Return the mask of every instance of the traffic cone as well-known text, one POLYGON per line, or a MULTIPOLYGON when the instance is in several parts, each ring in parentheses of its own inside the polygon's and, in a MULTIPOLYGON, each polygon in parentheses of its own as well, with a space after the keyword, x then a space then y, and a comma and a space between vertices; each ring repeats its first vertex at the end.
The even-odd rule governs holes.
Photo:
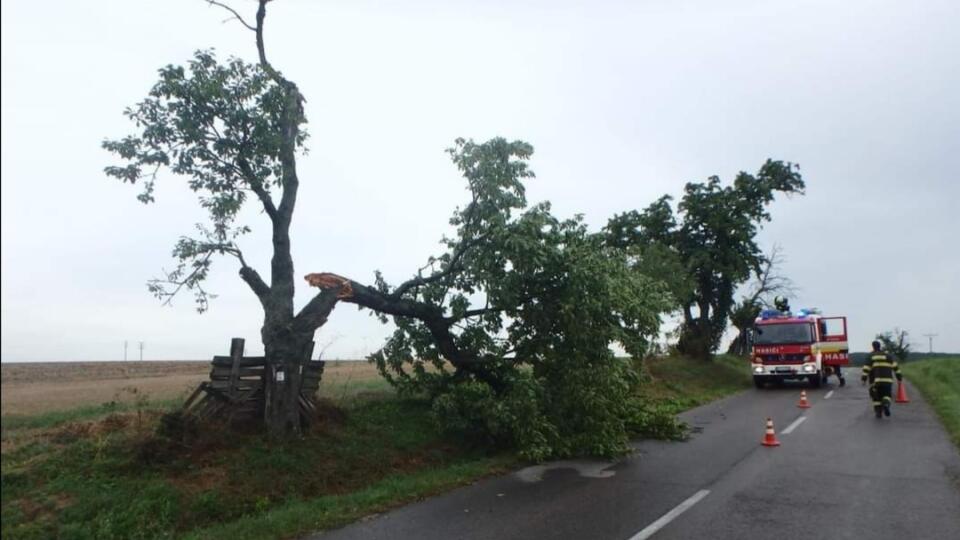
POLYGON ((810 408, 811 406, 807 399, 806 393, 805 390, 801 390, 801 394, 799 403, 797 405, 798 408, 810 408))
POLYGON ((901 380, 898 384, 898 389, 896 399, 896 403, 909 403, 910 401, 905 392, 905 385, 901 380))
POLYGON ((780 442, 777 440, 772 420, 769 416, 766 420, 765 434, 761 444, 764 446, 774 447, 776 446, 780 446, 780 442))

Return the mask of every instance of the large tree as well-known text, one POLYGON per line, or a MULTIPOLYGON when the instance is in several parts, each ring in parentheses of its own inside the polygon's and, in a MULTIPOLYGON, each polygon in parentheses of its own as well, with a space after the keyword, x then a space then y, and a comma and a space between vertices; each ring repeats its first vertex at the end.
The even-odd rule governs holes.
POLYGON ((126 161, 125 165, 106 167, 107 175, 144 187, 138 198, 145 203, 154 202, 154 184, 162 168, 185 178, 190 189, 198 193, 201 206, 208 211, 209 223, 197 225, 198 235, 180 238, 172 252, 178 263, 175 269, 148 283, 151 291, 166 302, 183 289, 194 293, 200 311, 207 309, 209 294, 203 285, 215 256, 227 255, 237 258, 240 276, 260 302, 264 315, 261 335, 268 365, 266 388, 265 421, 274 435, 300 431, 296 385, 276 375, 281 372, 294 373, 307 352, 316 329, 323 324, 336 302, 339 289, 323 290, 296 314, 294 310, 294 268, 289 234, 300 182, 296 167, 307 137, 302 96, 296 84, 283 76, 267 59, 264 38, 264 24, 268 0, 259 0, 253 25, 230 10, 253 34, 259 61, 253 65, 235 57, 221 63, 211 51, 198 51, 186 67, 170 65, 159 70, 160 78, 143 101, 124 112, 139 128, 136 134, 117 140, 105 140, 102 146, 126 161), (261 207, 272 231, 272 255, 269 283, 245 259, 237 240, 251 228, 237 222, 238 213, 250 197, 261 207))
POLYGON ((661 316, 672 305, 663 283, 631 268, 625 250, 605 245, 602 235, 590 233, 580 218, 562 220, 553 216, 547 203, 528 206, 522 181, 533 176, 526 162, 533 149, 526 143, 496 138, 480 144, 462 140, 449 152, 468 183, 469 203, 455 211, 450 222, 456 233, 445 241, 445 252, 428 259, 426 266, 405 282, 392 287, 379 274, 374 287, 331 273, 310 274, 306 280, 322 288, 339 288, 343 300, 391 317, 397 328, 383 348, 371 356, 383 375, 403 393, 428 396, 440 426, 463 434, 484 437, 519 449, 523 456, 534 459, 585 453, 611 455, 624 451, 628 438, 642 423, 645 409, 634 391, 638 376, 631 361, 616 358, 610 346, 618 344, 634 357, 641 357, 651 336, 656 336, 661 316))
POLYGON ((725 330, 737 286, 748 280, 751 274, 760 272, 764 261, 763 255, 755 240, 758 227, 772 218, 767 209, 777 193, 803 193, 804 185, 797 165, 769 159, 756 174, 739 172, 732 185, 724 186, 716 175, 701 183, 687 183, 675 213, 669 196, 662 197, 642 211, 630 211, 612 218, 605 229, 610 245, 646 247, 659 245, 673 252, 683 266, 688 280, 676 294, 680 303, 683 319, 678 347, 683 353, 702 358, 709 358, 717 347, 725 330))

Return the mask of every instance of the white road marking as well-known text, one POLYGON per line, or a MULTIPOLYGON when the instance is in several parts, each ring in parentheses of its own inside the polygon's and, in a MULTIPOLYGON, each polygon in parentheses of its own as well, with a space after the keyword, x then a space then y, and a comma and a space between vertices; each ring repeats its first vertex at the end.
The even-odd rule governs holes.
POLYGON ((833 395, 834 391, 835 390, 830 390, 824 397, 824 399, 828 399, 833 395))
POLYGON ((699 491, 662 516, 632 537, 628 540, 645 540, 649 538, 684 512, 708 495, 711 491, 703 489, 699 491))
POLYGON ((807 416, 801 416, 788 426, 788 427, 781 431, 781 434, 784 435, 789 434, 804 421, 806 420, 807 416))

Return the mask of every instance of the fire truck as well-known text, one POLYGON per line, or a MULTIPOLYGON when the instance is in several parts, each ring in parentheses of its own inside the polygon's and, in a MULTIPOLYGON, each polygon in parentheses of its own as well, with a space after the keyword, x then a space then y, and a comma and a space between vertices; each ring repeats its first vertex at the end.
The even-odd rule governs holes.
POLYGON ((767 382, 778 383, 788 379, 806 379, 812 387, 817 388, 825 381, 827 376, 850 362, 847 338, 847 317, 825 317, 817 309, 802 309, 795 313, 771 309, 762 311, 749 334, 751 345, 751 368, 755 385, 762 389, 767 382))

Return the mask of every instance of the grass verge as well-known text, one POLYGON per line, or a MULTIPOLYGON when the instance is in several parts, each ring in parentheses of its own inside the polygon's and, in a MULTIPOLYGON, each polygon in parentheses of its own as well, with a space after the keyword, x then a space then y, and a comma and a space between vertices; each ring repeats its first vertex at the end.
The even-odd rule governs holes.
POLYGON ((720 355, 709 361, 672 357, 659 358, 646 361, 645 365, 649 378, 643 386, 643 393, 647 398, 675 414, 737 392, 747 389, 753 385, 748 363, 744 359, 726 355, 720 355))
POLYGON ((949 435, 954 444, 960 449, 960 357, 951 357, 908 362, 901 365, 905 377, 917 387, 939 416, 949 435))
POLYGON ((52 428, 70 422, 75 422, 95 419, 116 413, 139 410, 170 409, 182 403, 183 399, 172 399, 170 400, 154 400, 135 403, 129 403, 109 402, 98 405, 85 406, 66 410, 53 411, 35 415, 5 415, 0 422, 4 431, 12 430, 52 428))
MULTIPOLYGON (((216 433, 187 447, 173 447, 157 439, 156 428, 163 407, 133 410, 90 408, 4 422, 4 432, 26 434, 2 453, 2 538, 228 538, 232 540, 263 538, 289 538, 350 523, 364 516, 388 510, 518 466, 517 458, 441 437, 429 416, 427 403, 374 392, 382 387, 376 382, 356 380, 334 393, 345 397, 338 408, 330 406, 319 429, 291 443, 273 443, 256 434, 216 433)), ((644 393, 653 407, 676 413, 748 387, 751 382, 742 362, 725 356, 709 362, 673 358, 648 361, 644 393)))

